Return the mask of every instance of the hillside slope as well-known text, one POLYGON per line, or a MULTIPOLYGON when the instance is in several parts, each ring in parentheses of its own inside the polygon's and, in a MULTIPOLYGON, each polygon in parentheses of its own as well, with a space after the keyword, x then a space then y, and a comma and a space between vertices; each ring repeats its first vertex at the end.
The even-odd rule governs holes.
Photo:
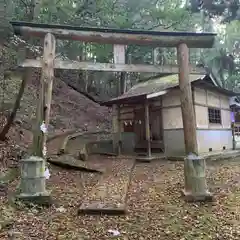
MULTIPOLYGON (((78 128, 90 131, 93 131, 99 128, 104 128, 105 129, 109 127, 110 113, 109 109, 94 102, 81 94, 70 88, 62 81, 58 79, 54 79, 53 96, 51 110, 51 118, 49 131, 52 132, 56 130, 73 129, 78 128)), ((38 91, 38 78, 28 84, 21 102, 21 105, 16 118, 22 122, 22 127, 26 129, 31 130, 34 125, 38 91)), ((13 75, 5 84, 0 86, 2 88, 0 92, 5 92, 1 97, 1 107, 0 112, 5 110, 5 112, 12 108, 21 80, 19 76, 13 75)))

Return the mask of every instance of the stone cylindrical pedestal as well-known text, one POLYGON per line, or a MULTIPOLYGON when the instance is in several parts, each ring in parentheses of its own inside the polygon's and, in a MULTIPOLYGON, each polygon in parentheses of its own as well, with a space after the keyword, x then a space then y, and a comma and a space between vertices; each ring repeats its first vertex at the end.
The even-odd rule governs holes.
POLYGON ((31 201, 39 203, 43 203, 49 202, 50 198, 50 194, 46 191, 46 179, 44 175, 45 169, 45 160, 42 158, 34 156, 31 156, 31 157, 23 159, 21 162, 21 178, 20 189, 20 193, 17 197, 23 200, 31 201))
POLYGON ((206 181, 206 170, 205 159, 199 156, 192 154, 186 157, 184 161, 185 186, 183 193, 186 198, 187 201, 210 201, 212 200, 212 196, 208 189, 206 181))

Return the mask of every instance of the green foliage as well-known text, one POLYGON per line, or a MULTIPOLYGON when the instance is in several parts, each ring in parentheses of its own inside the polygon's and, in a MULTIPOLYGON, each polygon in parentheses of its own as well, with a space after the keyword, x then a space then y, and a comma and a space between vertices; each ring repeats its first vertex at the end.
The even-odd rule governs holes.
MULTIPOLYGON (((35 16, 34 21, 45 23, 52 23, 69 24, 79 26, 90 26, 122 28, 141 29, 164 30, 171 31, 175 30, 186 31, 196 31, 196 25, 201 27, 202 21, 199 13, 194 13, 187 9, 181 0, 96 0, 98 1, 77 0, 11 0, 8 5, 9 12, 14 20, 23 20, 28 21, 36 3, 39 3, 39 14, 35 16)), ((196 50, 191 50, 191 57, 202 55, 204 62, 219 79, 220 85, 234 88, 239 78, 239 42, 238 38, 240 29, 239 21, 231 21, 231 23, 226 25, 225 33, 220 33, 216 43, 215 49, 202 51, 196 50), (234 57, 232 62, 230 55, 234 57)), ((57 45, 58 51, 63 57, 75 60, 84 56, 88 61, 109 62, 113 61, 113 47, 108 45, 89 43, 85 46, 82 42, 64 41, 59 40, 57 45)), ((143 47, 132 45, 127 47, 126 52, 126 61, 131 61, 133 63, 153 63, 153 49, 151 46, 143 47)), ((117 86, 113 80, 116 76, 112 74, 111 77, 102 77, 101 73, 91 74, 89 82, 97 87, 101 86, 103 89, 99 90, 103 95, 111 89, 112 92, 117 86), (96 84, 99 78, 102 84, 96 84)), ((158 64, 172 64, 176 59, 176 50, 163 48, 159 50, 158 64)), ((139 79, 139 74, 131 74, 132 83, 139 79)), ((207 21, 205 28, 211 29, 213 24, 207 21)), ((198 62, 195 58, 194 63, 198 62)))
POLYGON ((219 34, 216 40, 215 48, 210 50, 205 51, 204 57, 205 63, 209 67, 216 78, 220 86, 233 90, 238 91, 240 80, 240 38, 239 40, 240 22, 238 21, 233 21, 228 24, 219 24, 219 34))

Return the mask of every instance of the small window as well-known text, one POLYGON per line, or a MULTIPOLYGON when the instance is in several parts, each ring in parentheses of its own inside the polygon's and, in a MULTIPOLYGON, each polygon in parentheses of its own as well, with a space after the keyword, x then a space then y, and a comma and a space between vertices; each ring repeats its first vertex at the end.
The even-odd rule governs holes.
POLYGON ((221 124, 221 110, 219 109, 212 108, 208 108, 208 113, 209 123, 217 124, 221 124))

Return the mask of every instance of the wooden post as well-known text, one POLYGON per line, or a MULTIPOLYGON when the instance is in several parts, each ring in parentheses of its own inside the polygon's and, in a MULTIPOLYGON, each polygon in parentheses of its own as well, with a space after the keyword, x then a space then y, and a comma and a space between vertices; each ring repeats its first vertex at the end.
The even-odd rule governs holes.
POLYGON ((196 132, 196 124, 193 103, 191 85, 189 77, 189 57, 188 48, 186 44, 180 44, 178 48, 178 52, 179 74, 179 83, 181 94, 181 103, 182 113, 184 132, 186 153, 187 155, 191 153, 198 155, 197 139, 196 132))
POLYGON ((49 123, 50 108, 51 104, 52 94, 52 89, 54 74, 54 69, 55 47, 56 43, 55 38, 52 34, 46 34, 44 41, 44 50, 42 64, 42 73, 40 81, 41 86, 40 87, 39 99, 37 109, 37 113, 36 115, 37 119, 36 128, 33 141, 33 156, 44 157, 43 151, 46 143, 47 126, 49 123))
POLYGON ((147 157, 150 158, 151 158, 151 146, 150 131, 150 127, 149 112, 149 104, 146 100, 145 105, 145 127, 146 133, 147 149, 147 157))
POLYGON ((45 174, 46 163, 45 159, 46 151, 46 147, 47 127, 49 123, 50 108, 51 104, 52 96, 52 89, 54 74, 55 44, 56 45, 55 37, 51 34, 48 33, 45 37, 44 42, 44 48, 42 64, 42 74, 40 80, 40 90, 38 103, 37 110, 37 116, 36 130, 34 135, 33 144, 33 152, 31 157, 22 160, 21 177, 21 192, 19 196, 20 199, 30 201, 47 204, 51 201, 50 194, 46 191, 45 182, 46 177, 45 174))
MULTIPOLYGON (((121 135, 120 116, 120 106, 114 105, 113 108, 113 144, 114 152, 117 152, 115 153, 120 154, 121 152, 120 143, 121 139, 121 135)), ((124 64, 125 62, 125 46, 123 45, 114 45, 114 63, 117 64, 124 64)), ((120 95, 122 91, 121 86, 124 86, 124 84, 121 84, 120 81, 125 81, 124 77, 121 73, 119 76, 119 81, 117 82, 118 86, 118 95, 120 95)))
POLYGON ((119 124, 119 107, 115 104, 113 105, 112 118, 112 123, 113 145, 113 152, 117 154, 120 154, 120 138, 121 130, 119 124))
POLYGON ((196 129, 196 123, 194 111, 193 101, 192 94, 191 85, 189 77, 189 53, 188 48, 186 44, 183 43, 178 46, 177 50, 178 54, 179 74, 179 83, 181 94, 181 103, 182 115, 184 132, 185 148, 186 156, 184 163, 185 187, 184 192, 183 190, 184 195, 188 201, 202 201, 211 200, 212 197, 208 190, 206 182, 205 169, 205 159, 198 156, 198 151, 196 129))
POLYGON ((233 150, 236 150, 236 143, 235 130, 235 124, 236 123, 232 122, 232 129, 233 143, 233 150))
MULTIPOLYGON (((52 98, 52 94, 54 75, 54 64, 56 45, 56 40, 53 34, 47 34, 44 40, 44 47, 43 64, 42 73, 43 75, 46 88, 45 97, 44 103, 45 101, 44 110, 44 120, 46 128, 47 129, 50 122, 50 114, 52 98)), ((43 146, 45 149, 46 147, 47 135, 48 131, 44 133, 43 146)))
MULTIPOLYGON (((125 46, 123 45, 114 45, 114 63, 117 64, 125 64, 125 46)), ((119 81, 117 82, 118 86, 118 95, 120 95, 124 93, 125 83, 125 77, 122 73, 122 72, 118 75, 119 77, 119 81)))

